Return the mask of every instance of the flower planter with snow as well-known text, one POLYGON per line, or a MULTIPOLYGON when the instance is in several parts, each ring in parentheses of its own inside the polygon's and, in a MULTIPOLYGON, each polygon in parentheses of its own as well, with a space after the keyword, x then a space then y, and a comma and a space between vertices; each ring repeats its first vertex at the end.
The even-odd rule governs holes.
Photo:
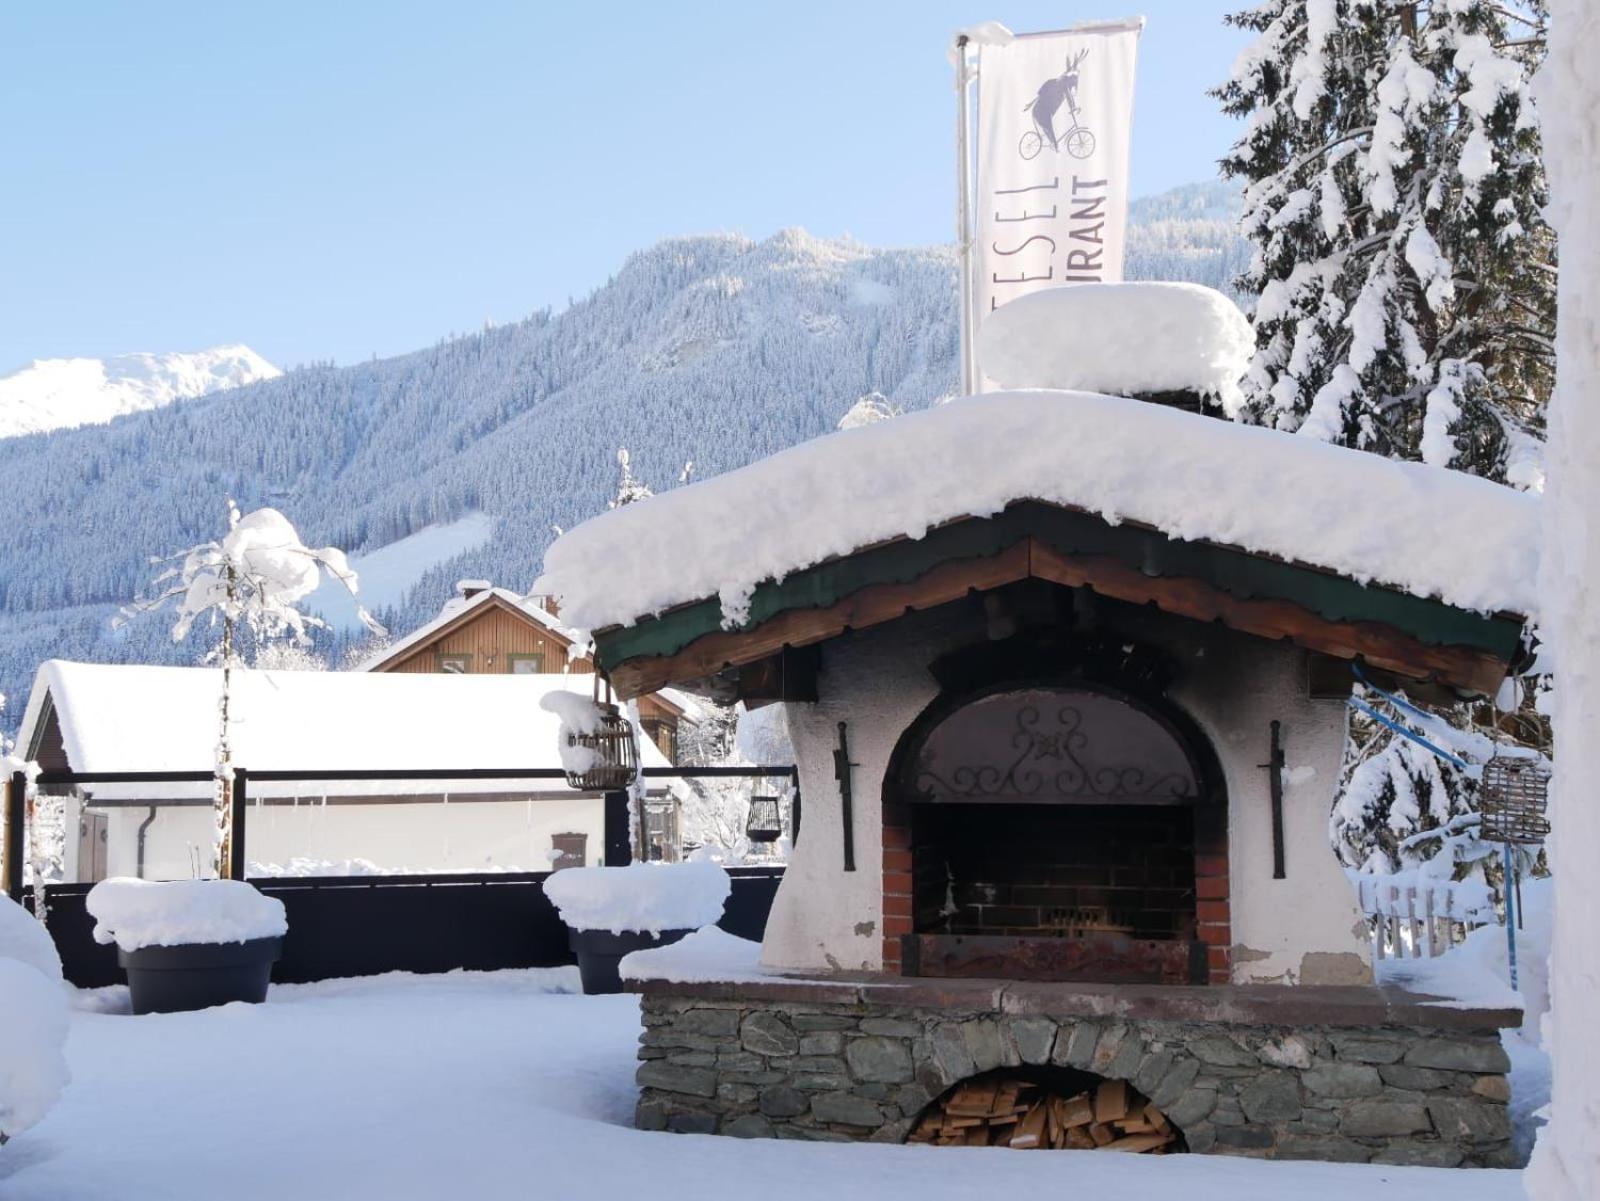
POLYGON ((118 877, 100 883, 88 894, 87 908, 96 921, 94 936, 98 942, 117 944, 119 964, 126 970, 134 1014, 196 1010, 237 1001, 259 1003, 266 998, 272 965, 279 959, 287 924, 282 901, 265 896, 245 881, 197 880, 158 883, 118 877))
POLYGON ((620 993, 622 986, 618 967, 625 954, 670 944, 719 919, 732 885, 726 872, 714 863, 655 864, 637 863, 622 867, 570 868, 548 877, 544 891, 569 927, 569 945, 577 957, 585 994, 620 993))

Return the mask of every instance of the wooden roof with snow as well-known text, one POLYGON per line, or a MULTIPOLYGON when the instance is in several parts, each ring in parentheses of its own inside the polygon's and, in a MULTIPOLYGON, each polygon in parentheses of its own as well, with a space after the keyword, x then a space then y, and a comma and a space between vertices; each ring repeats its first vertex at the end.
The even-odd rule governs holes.
POLYGON ((990 394, 816 440, 741 470, 613 511, 574 530, 550 549, 540 587, 561 596, 566 620, 595 627, 597 658, 624 697, 760 666, 779 654, 1022 579, 1043 579, 1366 664, 1406 677, 1490 693, 1518 658, 1537 565, 1537 499, 1480 479, 1126 399, 1092 394, 1042 391, 990 394))

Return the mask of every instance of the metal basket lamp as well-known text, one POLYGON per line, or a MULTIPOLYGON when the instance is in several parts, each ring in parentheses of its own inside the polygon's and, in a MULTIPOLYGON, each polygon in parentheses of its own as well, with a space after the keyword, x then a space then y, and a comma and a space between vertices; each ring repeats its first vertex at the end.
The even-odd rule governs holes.
POLYGON ((597 672, 594 684, 594 701, 600 716, 592 733, 582 733, 567 729, 567 746, 587 748, 595 752, 596 758, 592 766, 581 772, 567 771, 566 778, 572 788, 587 791, 618 791, 631 787, 638 774, 638 750, 632 724, 621 714, 617 705, 611 701, 610 684, 606 682, 607 700, 599 700, 599 677, 597 672))
POLYGON ((1550 773, 1538 760, 1497 756, 1484 763, 1480 786, 1479 809, 1481 819, 1480 836, 1483 840, 1510 844, 1540 844, 1548 836, 1551 826, 1546 814, 1550 773))
POLYGON ((753 795, 751 799, 745 830, 746 838, 753 843, 771 843, 776 841, 782 833, 782 824, 778 797, 771 795, 753 795))

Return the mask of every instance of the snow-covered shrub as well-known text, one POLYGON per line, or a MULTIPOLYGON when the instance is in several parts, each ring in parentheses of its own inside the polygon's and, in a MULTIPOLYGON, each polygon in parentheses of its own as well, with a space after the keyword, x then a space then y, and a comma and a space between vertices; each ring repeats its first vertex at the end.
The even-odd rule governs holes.
POLYGON ((99 882, 86 897, 86 908, 96 920, 93 935, 97 943, 115 943, 122 951, 134 951, 144 947, 241 942, 284 935, 287 930, 286 910, 280 900, 266 896, 245 881, 197 880, 161 882, 121 877, 99 882))
POLYGON ((68 1031, 67 996, 62 984, 21 960, 0 957, 0 1145, 36 1124, 53 1107, 70 1078, 63 1051, 68 1031))
POLYGON ((545 882, 544 891, 571 929, 659 933, 665 930, 695 929, 718 922, 732 886, 727 871, 712 863, 692 862, 676 864, 634 863, 624 867, 569 868, 554 874, 545 882))
POLYGON ((29 965, 47 977, 58 981, 62 979, 63 971, 59 954, 52 939, 43 925, 19 904, 0 893, 0 959, 12 959, 29 965))

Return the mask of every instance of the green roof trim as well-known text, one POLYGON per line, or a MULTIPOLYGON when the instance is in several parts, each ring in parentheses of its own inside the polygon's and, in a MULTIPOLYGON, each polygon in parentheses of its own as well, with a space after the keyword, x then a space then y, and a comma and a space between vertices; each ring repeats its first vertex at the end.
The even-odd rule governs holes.
MULTIPOLYGON (((901 540, 862 550, 759 585, 751 596, 748 619, 737 629, 751 631, 782 612, 826 607, 863 588, 884 583, 910 583, 944 562, 992 557, 1031 536, 1064 555, 1111 556, 1149 576, 1197 578, 1239 599, 1289 601, 1332 621, 1378 623, 1398 630, 1427 645, 1473 648, 1510 662, 1518 650, 1523 623, 1514 616, 1487 615, 1378 585, 1365 585, 1337 574, 1207 543, 1183 541, 1141 526, 1111 524, 1099 516, 1037 502, 1021 502, 990 518, 968 519, 935 529, 919 540, 901 540)), ((632 659, 673 655, 703 636, 723 629, 720 600, 712 597, 596 634, 596 657, 606 671, 632 659)))

